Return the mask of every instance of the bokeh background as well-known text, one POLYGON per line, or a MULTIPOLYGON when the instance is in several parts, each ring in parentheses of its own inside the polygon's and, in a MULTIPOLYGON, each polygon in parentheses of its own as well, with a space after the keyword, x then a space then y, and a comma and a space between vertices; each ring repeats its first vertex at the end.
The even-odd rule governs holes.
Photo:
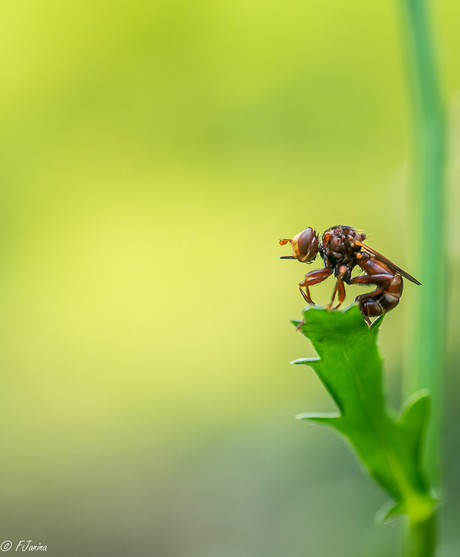
MULTIPOLYGON (((400 545, 400 523, 374 525, 374 514, 388 498, 362 471, 343 440, 330 431, 293 420, 296 412, 332 410, 332 404, 311 370, 289 366, 291 359, 314 355, 307 341, 294 331, 287 318, 299 318, 303 302, 296 288, 306 269, 297 262, 278 260, 290 251, 277 243, 310 225, 321 231, 339 222, 366 230, 371 245, 411 272, 414 240, 411 181, 412 117, 399 2, 340 1, 182 0, 47 1, 7 0, 0 7, 0 233, 0 459, 0 541, 28 539, 47 545, 50 556, 258 557, 394 557, 400 545)), ((431 1, 449 130, 447 243, 450 257, 449 316, 445 424, 445 505, 442 521, 442 556, 459 557, 460 483, 458 424, 460 325, 459 313, 460 119, 460 6, 457 0, 431 1)), ((388 393, 398 407, 405 351, 416 287, 409 284, 400 307, 387 316, 381 335, 388 393)), ((333 282, 314 288, 318 303, 328 302, 333 282)), ((349 289, 349 302, 360 288, 349 289)))

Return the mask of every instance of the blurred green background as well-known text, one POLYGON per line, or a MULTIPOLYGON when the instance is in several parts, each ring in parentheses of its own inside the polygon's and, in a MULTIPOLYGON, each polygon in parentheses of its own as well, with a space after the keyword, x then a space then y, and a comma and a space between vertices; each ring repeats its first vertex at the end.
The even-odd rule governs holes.
MULTIPOLYGON (((412 116, 398 1, 263 2, 259 0, 81 1, 6 0, 0 7, 0 184, 0 272, 1 390, 0 541, 31 539, 56 556, 255 557, 394 557, 400 544, 400 524, 374 525, 374 514, 388 498, 362 472, 345 443, 330 431, 294 421, 296 412, 332 410, 332 404, 310 369, 289 367, 289 361, 314 353, 287 320, 299 317, 303 302, 297 287, 307 267, 278 258, 290 252, 277 241, 311 225, 321 232, 334 224, 349 224, 368 232, 369 244, 412 272, 411 247, 418 236, 412 225, 410 177, 412 116)), ((458 363, 460 357, 459 278, 460 154, 460 6, 457 0, 431 1, 449 127, 448 228, 450 271, 445 458, 445 507, 442 519, 443 556, 460 556, 458 529, 460 514, 458 363)), ((400 307, 388 315, 380 338, 390 399, 398 406, 404 351, 417 289, 409 283, 400 307)), ((316 302, 328 302, 333 282, 314 288, 316 302)), ((363 290, 352 287, 347 300, 363 290)))

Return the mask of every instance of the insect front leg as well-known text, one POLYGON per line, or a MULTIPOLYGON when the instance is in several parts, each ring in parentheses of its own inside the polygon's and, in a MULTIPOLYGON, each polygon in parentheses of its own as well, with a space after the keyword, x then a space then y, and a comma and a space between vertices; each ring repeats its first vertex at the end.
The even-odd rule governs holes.
POLYGON ((332 273, 332 269, 328 268, 323 268, 325 269, 316 270, 306 274, 304 281, 299 283, 299 289, 303 297, 308 304, 315 305, 310 295, 309 286, 320 283, 328 278, 332 273), (305 292, 304 292, 302 288, 305 288, 305 292))

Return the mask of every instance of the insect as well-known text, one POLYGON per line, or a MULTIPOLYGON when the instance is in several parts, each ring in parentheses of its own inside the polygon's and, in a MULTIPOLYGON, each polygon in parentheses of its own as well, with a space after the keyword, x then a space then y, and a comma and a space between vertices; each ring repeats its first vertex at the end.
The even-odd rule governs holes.
POLYGON ((418 285, 422 285, 419 281, 378 252, 363 243, 366 238, 365 234, 350 226, 338 225, 325 231, 320 241, 314 230, 310 227, 303 230, 291 239, 282 239, 278 242, 282 245, 290 243, 293 251, 292 256, 282 256, 281 259, 296 259, 301 262, 311 264, 319 252, 325 268, 312 271, 306 274, 304 280, 299 283, 299 289, 306 302, 313 305, 309 287, 323 281, 333 274, 337 278, 330 305, 325 306, 331 310, 335 299, 338 294, 338 304, 332 309, 338 309, 345 299, 345 283, 349 285, 360 284, 372 284, 377 287, 373 292, 358 295, 355 299, 368 326, 372 326, 371 317, 376 317, 387 313, 398 305, 403 289, 403 277, 418 285), (365 274, 352 277, 352 272, 356 265, 360 267, 365 274))

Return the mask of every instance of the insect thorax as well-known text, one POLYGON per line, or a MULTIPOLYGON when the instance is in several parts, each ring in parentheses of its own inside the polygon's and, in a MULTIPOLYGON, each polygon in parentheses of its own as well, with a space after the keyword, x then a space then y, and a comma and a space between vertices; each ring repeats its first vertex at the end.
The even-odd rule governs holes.
POLYGON ((319 247, 319 251, 326 267, 332 268, 337 276, 341 267, 345 266, 347 270, 344 279, 346 283, 351 277, 351 272, 358 262, 356 255, 362 248, 354 242, 361 242, 366 238, 365 234, 358 231, 353 227, 342 225, 338 225, 329 229, 324 233, 319 247))

